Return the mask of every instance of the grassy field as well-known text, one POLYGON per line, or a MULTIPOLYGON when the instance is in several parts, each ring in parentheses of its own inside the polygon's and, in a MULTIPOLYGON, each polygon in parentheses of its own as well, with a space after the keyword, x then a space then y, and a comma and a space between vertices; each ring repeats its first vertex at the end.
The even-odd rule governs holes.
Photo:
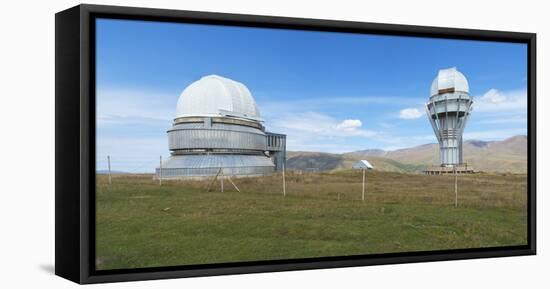
POLYGON ((298 175, 287 172, 287 195, 283 198, 280 175, 257 178, 233 179, 242 192, 237 192, 225 180, 225 193, 219 192, 219 182, 212 192, 206 192, 207 181, 165 181, 161 187, 148 175, 115 175, 110 186, 105 175, 97 175, 97 223, 96 264, 98 269, 132 268, 260 260, 266 260, 377 253, 520 245, 527 243, 526 175, 480 174, 459 177, 459 206, 454 208, 454 177, 368 171, 367 176, 367 191, 365 203, 361 201, 361 171, 347 171, 298 175))

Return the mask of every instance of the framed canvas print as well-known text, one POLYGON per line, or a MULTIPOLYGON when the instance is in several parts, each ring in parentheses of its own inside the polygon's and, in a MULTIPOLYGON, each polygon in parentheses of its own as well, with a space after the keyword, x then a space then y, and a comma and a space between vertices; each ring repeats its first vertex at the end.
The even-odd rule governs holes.
POLYGON ((81 5, 56 13, 56 274, 79 283, 90 283, 447 260, 535 254, 535 164, 536 36, 531 33, 474 30, 122 7, 81 5))

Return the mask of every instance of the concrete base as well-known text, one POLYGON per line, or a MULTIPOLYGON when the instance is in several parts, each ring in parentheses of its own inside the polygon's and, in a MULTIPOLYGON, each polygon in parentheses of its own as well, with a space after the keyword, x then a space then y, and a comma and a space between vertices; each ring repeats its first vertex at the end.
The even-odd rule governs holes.
POLYGON ((422 172, 426 174, 432 175, 453 174, 455 173, 455 169, 457 174, 471 174, 475 173, 474 169, 470 166, 464 165, 458 165, 460 166, 452 167, 444 167, 440 166, 436 167, 431 167, 422 172))

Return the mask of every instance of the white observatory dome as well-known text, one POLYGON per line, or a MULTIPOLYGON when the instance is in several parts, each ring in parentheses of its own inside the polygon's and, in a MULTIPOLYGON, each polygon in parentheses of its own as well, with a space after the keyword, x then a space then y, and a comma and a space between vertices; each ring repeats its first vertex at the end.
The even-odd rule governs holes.
POLYGON ((451 68, 439 70, 438 75, 432 82, 431 91, 431 96, 439 94, 441 90, 446 91, 444 90, 454 89, 454 91, 469 93, 469 85, 467 80, 465 76, 461 72, 456 69, 456 67, 451 68))
POLYGON ((216 75, 203 76, 200 80, 194 82, 184 89, 179 98, 177 103, 176 118, 182 117, 199 116, 230 116, 260 121, 260 114, 258 108, 252 95, 246 86, 239 82, 223 77, 216 75))

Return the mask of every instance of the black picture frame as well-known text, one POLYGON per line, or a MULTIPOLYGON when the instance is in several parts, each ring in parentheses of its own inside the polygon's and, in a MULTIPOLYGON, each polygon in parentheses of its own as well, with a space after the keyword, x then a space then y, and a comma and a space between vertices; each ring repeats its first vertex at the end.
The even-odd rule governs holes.
POLYGON ((55 14, 55 158, 56 162, 55 223, 55 274, 78 283, 93 283, 232 274, 344 267, 465 259, 528 255, 536 255, 536 33, 524 33, 403 25, 279 17, 125 7, 82 4, 55 14), (167 22, 196 23, 236 26, 261 27, 374 34, 525 43, 528 47, 528 213, 528 245, 522 246, 466 249, 438 251, 381 254, 349 257, 329 257, 272 261, 263 261, 134 269, 123 269, 96 271, 95 266, 95 93, 95 18, 130 19, 167 22))

